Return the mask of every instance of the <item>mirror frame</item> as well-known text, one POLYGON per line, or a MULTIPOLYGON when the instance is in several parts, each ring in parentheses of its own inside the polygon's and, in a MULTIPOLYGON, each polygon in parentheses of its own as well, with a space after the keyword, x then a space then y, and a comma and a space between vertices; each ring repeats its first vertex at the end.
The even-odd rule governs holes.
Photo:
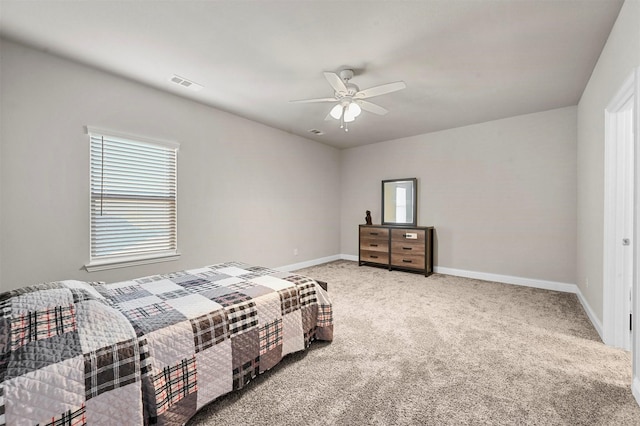
MULTIPOLYGON (((402 179, 398 179, 382 180, 382 225, 390 226, 403 227, 413 227, 417 226, 417 178, 404 178, 402 179), (387 201, 385 199, 385 184, 392 183, 395 182, 411 182, 413 191, 412 196, 412 214, 413 214, 411 222, 394 222, 385 220, 385 206, 387 201)), ((389 203, 393 202, 390 206, 395 206, 395 201, 390 199, 389 203)))

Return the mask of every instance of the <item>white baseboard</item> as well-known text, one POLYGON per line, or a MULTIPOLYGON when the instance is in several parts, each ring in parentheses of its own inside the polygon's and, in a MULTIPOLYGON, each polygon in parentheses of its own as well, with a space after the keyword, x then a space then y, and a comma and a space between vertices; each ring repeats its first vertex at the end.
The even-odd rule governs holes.
POLYGON ((333 261, 342 259, 341 255, 333 255, 331 256, 314 259, 298 263, 283 266, 274 268, 275 269, 285 272, 289 272, 321 264, 326 263, 333 261))
MULTIPOLYGON (((503 275, 463 270, 435 266, 433 272, 444 274, 490 281, 531 287, 550 290, 572 293, 577 293, 578 287, 574 284, 565 283, 503 275)), ((339 254, 321 258, 309 260, 299 263, 278 267, 276 269, 288 272, 337 260, 346 260, 358 262, 359 258, 357 255, 339 254)))
POLYGON ((356 255, 354 255, 340 254, 340 259, 342 260, 346 260, 358 262, 359 261, 359 257, 356 255))
MULTIPOLYGON (((574 284, 565 283, 503 275, 463 270, 435 266, 433 272, 444 274, 483 280, 531 287, 573 293, 577 293, 578 287, 574 284)), ((339 254, 298 263, 275 268, 276 269, 288 272, 337 260, 346 260, 358 262, 359 258, 357 255, 339 254)))
POLYGON ((433 270, 438 273, 482 280, 531 287, 564 292, 573 293, 577 292, 578 287, 574 284, 519 277, 481 272, 470 271, 436 266, 433 270))
POLYGON ((603 336, 603 330, 602 325, 600 321, 589 304, 586 299, 581 292, 579 288, 577 288, 576 294, 578 298, 594 327, 598 333, 602 341, 604 341, 603 336))
POLYGON ((636 400, 639 405, 640 405, 640 380, 637 376, 633 378, 632 387, 632 393, 636 400))

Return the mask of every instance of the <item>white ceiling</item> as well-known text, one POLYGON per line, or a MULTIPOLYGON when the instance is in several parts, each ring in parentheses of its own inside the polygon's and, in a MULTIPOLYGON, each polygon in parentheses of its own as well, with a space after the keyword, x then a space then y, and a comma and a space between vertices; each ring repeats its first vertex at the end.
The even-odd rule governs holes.
POLYGON ((295 134, 341 148, 351 147, 577 104, 624 0, 510 0, 338 1, 227 1, 28 1, 0 0, 0 35, 16 40, 295 134), (291 99, 330 97, 334 93, 323 76, 323 71, 337 71, 347 66, 357 72, 352 81, 362 89, 399 80, 406 82, 406 90, 370 99, 390 111, 385 117, 363 112, 345 133, 336 121, 323 121, 332 104, 290 104, 291 99), (201 92, 189 91, 167 82, 174 73, 205 86, 201 92), (320 137, 307 132, 317 128, 325 133, 320 137))

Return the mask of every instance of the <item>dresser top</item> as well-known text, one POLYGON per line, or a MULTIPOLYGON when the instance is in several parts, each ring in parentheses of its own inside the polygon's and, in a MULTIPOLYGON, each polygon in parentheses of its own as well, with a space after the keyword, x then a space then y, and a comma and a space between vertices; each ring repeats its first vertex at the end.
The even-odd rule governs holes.
POLYGON ((434 227, 432 226, 425 227, 423 226, 415 226, 393 225, 375 225, 377 224, 370 225, 364 224, 360 224, 359 227, 370 228, 377 228, 398 229, 421 229, 425 230, 430 229, 434 229, 434 227))

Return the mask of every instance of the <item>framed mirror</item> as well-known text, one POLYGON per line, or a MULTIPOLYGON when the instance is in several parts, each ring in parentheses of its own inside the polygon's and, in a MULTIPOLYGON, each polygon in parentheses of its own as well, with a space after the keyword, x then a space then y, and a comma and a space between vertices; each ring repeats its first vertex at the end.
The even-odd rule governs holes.
POLYGON ((382 180, 382 225, 399 226, 417 226, 417 178, 407 178, 403 179, 382 180))

